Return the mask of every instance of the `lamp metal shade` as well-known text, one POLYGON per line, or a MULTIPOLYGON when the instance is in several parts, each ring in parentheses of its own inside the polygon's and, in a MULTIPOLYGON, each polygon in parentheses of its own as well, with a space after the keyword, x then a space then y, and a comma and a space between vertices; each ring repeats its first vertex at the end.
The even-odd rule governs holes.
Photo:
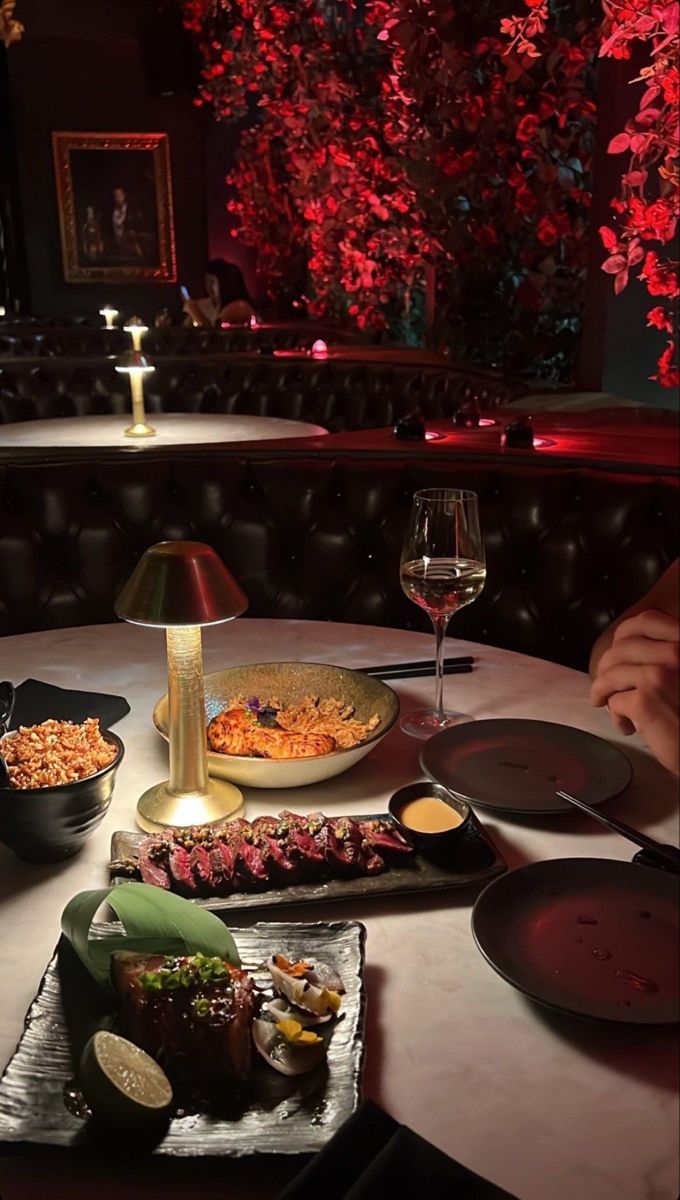
POLYGON ((147 372, 153 372, 155 368, 141 351, 135 350, 128 350, 115 361, 115 368, 118 372, 129 373, 134 371, 147 372))
POLYGON ((115 605, 116 614, 122 619, 134 623, 162 627, 195 626, 219 623, 240 616, 249 605, 246 596, 213 548, 200 542, 184 541, 169 541, 156 544, 146 551, 121 592, 115 605))
POLYGON ((144 332, 148 332, 148 327, 141 317, 137 316, 133 316, 127 320, 123 327, 125 332, 131 332, 134 330, 139 330, 144 332))

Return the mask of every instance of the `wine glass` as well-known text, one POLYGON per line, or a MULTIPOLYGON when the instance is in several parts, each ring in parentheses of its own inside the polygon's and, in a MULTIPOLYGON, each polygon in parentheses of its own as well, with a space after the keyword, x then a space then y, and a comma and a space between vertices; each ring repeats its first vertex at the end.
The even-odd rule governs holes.
POLYGON ((414 495, 411 516, 402 551, 400 571, 401 586, 407 597, 428 612, 433 622, 436 640, 436 688, 434 709, 411 712, 401 719, 401 729, 415 737, 426 738, 440 730, 473 719, 465 714, 445 710, 443 704, 443 644, 450 617, 461 608, 476 599, 483 589, 486 576, 484 545, 480 531, 477 496, 474 492, 447 488, 419 490, 414 495))

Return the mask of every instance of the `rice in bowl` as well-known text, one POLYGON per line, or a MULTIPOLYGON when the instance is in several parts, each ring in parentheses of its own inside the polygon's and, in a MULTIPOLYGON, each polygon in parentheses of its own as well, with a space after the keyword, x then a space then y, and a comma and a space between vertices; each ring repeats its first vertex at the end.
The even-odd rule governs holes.
POLYGON ((0 749, 7 765, 11 788, 23 790, 69 784, 90 777, 111 764, 117 755, 117 749, 102 736, 98 718, 88 718, 81 725, 66 721, 49 720, 37 725, 20 728, 0 741, 0 749))

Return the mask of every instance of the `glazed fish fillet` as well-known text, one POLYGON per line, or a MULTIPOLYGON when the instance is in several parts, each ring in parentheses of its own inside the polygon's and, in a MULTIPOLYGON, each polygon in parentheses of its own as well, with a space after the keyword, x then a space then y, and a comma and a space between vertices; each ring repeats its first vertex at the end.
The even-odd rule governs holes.
POLYGON ((171 958, 161 955, 149 956, 120 951, 112 956, 112 980, 119 999, 122 1030, 127 1037, 158 1060, 171 1076, 178 1069, 183 1076, 217 1088, 246 1078, 250 1064, 251 1037, 250 1033, 254 1004, 254 984, 246 973, 216 959, 198 955, 171 958))

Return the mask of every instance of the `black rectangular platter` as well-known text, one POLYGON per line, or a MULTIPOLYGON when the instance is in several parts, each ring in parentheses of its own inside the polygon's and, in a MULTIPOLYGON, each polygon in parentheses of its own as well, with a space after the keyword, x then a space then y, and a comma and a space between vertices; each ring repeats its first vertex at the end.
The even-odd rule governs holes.
MULTIPOLYGON (((308 904, 463 888, 486 882, 505 871, 507 864, 475 816, 471 814, 470 825, 443 862, 430 861, 417 852, 405 862, 398 861, 380 875, 300 883, 281 888, 273 887, 260 892, 235 892, 226 897, 195 898, 195 903, 207 907, 241 911, 274 906, 308 904)), ((123 883, 131 876, 118 874, 112 865, 122 860, 135 860, 144 834, 135 832, 115 831, 111 843, 111 880, 115 883, 123 883)), ((387 814, 359 814, 362 820, 392 820, 387 814)))
MULTIPOLYGON (((292 960, 308 957, 326 961, 339 971, 346 989, 341 1012, 328 1047, 327 1066, 291 1080, 270 1069, 255 1054, 256 1072, 251 1099, 226 1120, 203 1112, 172 1120, 166 1136, 152 1153, 173 1156, 246 1156, 256 1154, 309 1154, 321 1148, 358 1106, 364 1050, 365 994, 363 980, 365 929, 358 921, 325 923, 264 923, 233 931, 244 967, 251 968, 258 984, 268 981, 267 972, 255 969, 271 952, 281 952, 292 960)), ((19 1045, 0 1082, 0 1145, 8 1149, 29 1145, 87 1149, 87 1122, 71 1114, 64 1105, 63 1091, 73 1074, 68 1034, 62 1006, 56 954, 48 965, 37 996, 28 1012, 19 1045)), ((93 933, 101 935, 122 930, 118 922, 93 926, 93 933)), ((119 1134, 111 1135, 111 1154, 126 1153, 119 1134)))

